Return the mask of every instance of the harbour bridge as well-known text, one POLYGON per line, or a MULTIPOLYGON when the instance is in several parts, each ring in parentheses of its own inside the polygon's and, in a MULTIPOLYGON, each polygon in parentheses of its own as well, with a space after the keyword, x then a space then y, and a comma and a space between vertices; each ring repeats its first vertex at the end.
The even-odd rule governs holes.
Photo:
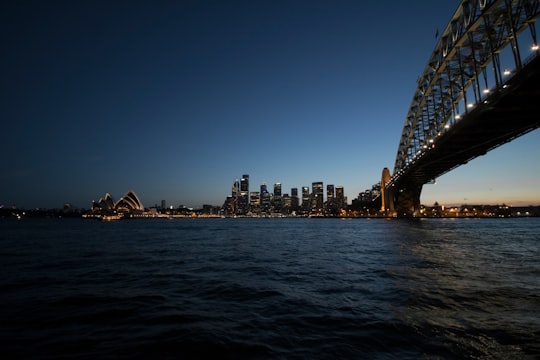
POLYGON ((386 167, 383 171, 381 185, 381 210, 392 216, 404 217, 415 216, 420 209, 420 196, 423 185, 469 161, 540 126, 540 54, 535 27, 540 15, 540 0, 463 0, 441 34, 422 75, 418 78, 416 90, 406 117, 392 174, 386 167))

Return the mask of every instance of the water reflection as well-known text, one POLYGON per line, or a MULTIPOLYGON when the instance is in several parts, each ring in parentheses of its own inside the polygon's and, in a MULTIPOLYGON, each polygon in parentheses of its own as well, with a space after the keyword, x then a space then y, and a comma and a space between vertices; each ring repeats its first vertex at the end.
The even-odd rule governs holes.
POLYGON ((540 287, 539 276, 538 249, 519 236, 519 232, 512 232, 505 226, 509 223, 497 222, 477 224, 460 221, 444 220, 424 220, 411 222, 400 222, 396 229, 400 234, 400 265, 391 270, 400 280, 399 285, 408 295, 407 305, 400 310, 403 321, 425 338, 430 338, 435 347, 450 342, 452 351, 456 354, 468 353, 472 356, 485 356, 489 354, 494 358, 503 358, 538 353, 537 339, 539 334, 540 321, 537 315, 540 308, 540 299, 537 292, 540 287))

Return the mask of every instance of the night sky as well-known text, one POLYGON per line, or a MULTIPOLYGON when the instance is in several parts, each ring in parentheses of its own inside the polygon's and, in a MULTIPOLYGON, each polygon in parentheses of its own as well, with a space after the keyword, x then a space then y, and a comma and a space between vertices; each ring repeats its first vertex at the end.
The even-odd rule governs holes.
MULTIPOLYGON (((283 194, 316 181, 344 186, 349 202, 380 179, 383 167, 393 168, 402 127, 419 78, 437 41, 435 33, 444 29, 460 1, 312 1, 14 1, 2 7, 1 106, 1 139, 0 206, 39 207, 55 208, 67 203, 86 208, 109 191, 116 199, 132 188, 147 207, 166 200, 167 204, 198 207, 203 204, 222 205, 235 179, 249 173, 251 190, 257 192, 261 183, 283 183, 283 194)), ((437 185, 425 185, 421 203, 462 204, 540 204, 540 134, 537 130, 497 149, 437 179, 437 185)))

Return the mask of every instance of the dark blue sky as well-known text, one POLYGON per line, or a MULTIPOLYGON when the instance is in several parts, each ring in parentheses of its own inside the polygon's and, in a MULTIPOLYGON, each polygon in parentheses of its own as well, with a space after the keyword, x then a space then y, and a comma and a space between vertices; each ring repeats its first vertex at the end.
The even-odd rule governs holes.
MULTIPOLYGON (((460 1, 171 1, 13 2, 2 10, 2 139, 0 204, 27 207, 60 207, 66 201, 85 208, 109 191, 116 199, 132 188, 147 207, 163 200, 176 206, 221 205, 236 177, 249 173, 253 191, 262 183, 282 182, 284 193, 316 181, 344 186, 349 201, 378 181, 383 167, 393 168, 399 137, 417 81, 435 45, 435 31, 444 28, 460 1)), ((426 186, 422 200, 459 203, 469 196, 472 202, 532 201, 540 204, 538 185, 540 158, 536 153, 540 137, 537 130, 441 178, 436 186, 426 186)))

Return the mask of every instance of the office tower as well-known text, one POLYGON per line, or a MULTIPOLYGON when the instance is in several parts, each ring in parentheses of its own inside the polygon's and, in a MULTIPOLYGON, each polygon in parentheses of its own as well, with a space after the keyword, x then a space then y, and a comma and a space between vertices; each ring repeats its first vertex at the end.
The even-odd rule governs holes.
POLYGON ((302 189, 302 210, 305 211, 309 211, 311 206, 310 200, 310 196, 309 187, 307 186, 303 186, 302 189))
POLYGON ((251 192, 250 195, 250 212, 253 214, 259 214, 260 212, 261 202, 260 193, 258 192, 251 192))
POLYGON ((345 208, 345 204, 344 187, 342 186, 336 186, 335 191, 336 189, 336 203, 338 210, 346 209, 345 208))
POLYGON ((323 208, 324 198, 324 191, 323 182, 313 182, 312 185, 312 211, 318 213, 322 212, 323 208))
POLYGON ((326 189, 327 199, 327 200, 325 204, 325 209, 327 213, 333 215, 337 215, 337 209, 335 197, 335 188, 333 184, 329 184, 326 189))
POLYGON ((271 196, 267 189, 267 187, 266 183, 262 183, 260 187, 260 200, 261 204, 260 209, 261 207, 261 213, 263 213, 267 214, 271 213, 271 196))
POLYGON ((231 212, 235 215, 238 210, 238 204, 239 188, 240 184, 238 179, 237 178, 233 184, 231 192, 231 212))
POLYGON ((242 177, 240 181, 240 191, 243 192, 249 192, 249 175, 245 174, 246 175, 242 175, 242 177))
POLYGON ((249 175, 245 174, 246 175, 242 175, 242 177, 240 181, 240 191, 238 199, 238 213, 244 215, 249 211, 249 175))
POLYGON ((290 194, 284 194, 282 197, 282 213, 284 214, 288 214, 291 212, 292 202, 292 198, 288 195, 290 194))
POLYGON ((274 184, 273 203, 273 208, 274 212, 280 212, 282 209, 282 188, 281 183, 276 183, 274 184))
POLYGON ((228 195, 222 206, 223 211, 225 215, 234 215, 235 211, 234 210, 234 204, 233 199, 231 195, 228 195))
POLYGON ((291 188, 291 209, 294 210, 298 210, 299 206, 298 188, 291 188))
POLYGON ((328 184, 327 187, 327 203, 329 204, 334 203, 335 195, 335 188, 333 184, 328 184))
POLYGON ((165 209, 166 207, 166 201, 165 200, 161 200, 161 209, 165 209))

